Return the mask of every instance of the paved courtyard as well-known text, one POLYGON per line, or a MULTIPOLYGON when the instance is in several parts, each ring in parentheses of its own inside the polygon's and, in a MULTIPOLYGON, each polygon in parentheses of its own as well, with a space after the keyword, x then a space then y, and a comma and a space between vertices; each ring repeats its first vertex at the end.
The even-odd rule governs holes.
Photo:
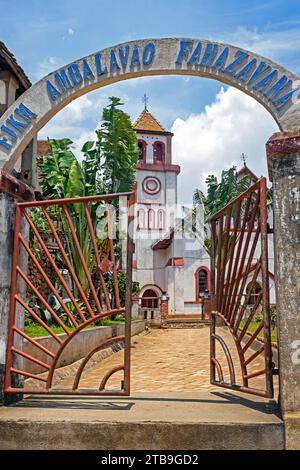
MULTIPOLYGON (((193 329, 152 329, 149 334, 132 337, 131 393, 155 391, 184 392, 221 390, 219 387, 210 385, 209 355, 209 327, 193 329)), ((80 382, 80 388, 98 388, 104 374, 113 367, 123 362, 123 351, 119 351, 84 373, 80 382)), ((120 382, 124 372, 117 372, 109 379, 106 388, 120 388, 120 382)), ((256 358, 249 369, 251 371, 263 368, 262 358, 256 358)), ((251 380, 251 386, 263 386, 263 379, 259 377, 251 380)), ((226 362, 222 360, 223 355, 220 350, 219 358, 226 378, 227 367, 226 362)), ((65 386, 72 387, 73 378, 60 382, 60 388, 65 386)), ((238 357, 233 354, 233 359, 236 365, 236 376, 240 377, 239 370, 238 357)), ((231 344, 230 334, 225 333, 226 341, 231 344)), ((231 349, 235 352, 235 346, 231 349)))

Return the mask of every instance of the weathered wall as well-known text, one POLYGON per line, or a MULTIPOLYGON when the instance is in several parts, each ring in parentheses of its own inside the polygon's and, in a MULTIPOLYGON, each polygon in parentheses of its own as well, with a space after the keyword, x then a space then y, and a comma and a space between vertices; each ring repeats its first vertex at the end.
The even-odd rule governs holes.
POLYGON ((281 379, 281 398, 284 411, 295 410, 300 411, 300 292, 300 151, 296 158, 288 156, 274 160, 273 167, 275 231, 275 246, 277 262, 276 270, 277 286, 277 302, 279 314, 279 332, 281 379))
POLYGON ((266 145, 270 175, 273 180, 274 216, 274 225, 276 289, 278 320, 278 330, 279 336, 278 341, 280 384, 280 402, 285 424, 285 431, 286 447, 290 449, 300 449, 300 316, 300 183, 300 137, 297 133, 281 134, 273 134, 266 145))
POLYGON ((9 307, 11 268, 11 260, 13 249, 15 210, 15 201, 9 196, 1 192, 0 197, 0 267, 1 265, 0 274, 0 396, 0 403, 3 399, 3 385, 6 360, 6 350, 8 327, 9 307))

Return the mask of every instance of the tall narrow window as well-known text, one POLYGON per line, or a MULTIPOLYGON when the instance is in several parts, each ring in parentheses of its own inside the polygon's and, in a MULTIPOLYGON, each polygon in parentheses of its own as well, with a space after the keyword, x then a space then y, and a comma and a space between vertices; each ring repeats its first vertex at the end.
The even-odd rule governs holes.
POLYGON ((157 219, 158 217, 158 221, 157 225, 158 229, 162 229, 161 230, 165 228, 165 214, 164 210, 160 209, 158 212, 157 219))
POLYGON ((153 149, 154 163, 160 163, 164 162, 165 158, 165 146, 163 142, 157 141, 153 144, 153 149))
POLYGON ((199 290, 199 294, 202 296, 207 288, 207 272, 204 270, 200 270, 198 276, 199 290))
POLYGON ((138 214, 138 227, 139 229, 143 229, 147 228, 146 225, 146 218, 144 209, 139 209, 138 214))
POLYGON ((146 145, 147 145, 145 141, 143 140, 138 140, 139 157, 139 161, 143 161, 146 162, 146 145))
POLYGON ((209 292, 210 290, 210 273, 209 269, 205 266, 201 266, 196 270, 195 275, 195 281, 196 283, 195 288, 196 298, 196 302, 198 302, 200 297, 203 297, 206 291, 209 292))
POLYGON ((158 143, 156 147, 156 160, 158 161, 162 161, 163 158, 162 145, 161 143, 158 143))
POLYGON ((153 209, 149 209, 148 214, 148 228, 150 229, 154 229, 155 227, 155 213, 153 209))

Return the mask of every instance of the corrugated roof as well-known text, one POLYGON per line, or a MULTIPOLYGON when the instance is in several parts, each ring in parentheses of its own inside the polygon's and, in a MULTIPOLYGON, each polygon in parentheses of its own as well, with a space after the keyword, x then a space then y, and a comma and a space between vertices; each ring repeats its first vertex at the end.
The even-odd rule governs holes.
POLYGON ((13 54, 12 54, 4 43, 0 40, 0 70, 7 70, 7 69, 11 70, 19 81, 24 91, 31 87, 31 82, 25 73, 22 67, 18 64, 16 59, 13 54))
POLYGON ((166 132, 166 131, 156 118, 149 112, 147 108, 144 108, 144 109, 136 121, 133 127, 136 131, 153 131, 166 132))

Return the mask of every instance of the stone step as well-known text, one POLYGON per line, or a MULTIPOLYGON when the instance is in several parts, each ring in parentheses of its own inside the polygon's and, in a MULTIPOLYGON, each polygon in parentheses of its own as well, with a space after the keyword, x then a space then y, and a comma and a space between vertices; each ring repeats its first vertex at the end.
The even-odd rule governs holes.
POLYGON ((201 320, 201 314, 184 314, 180 313, 182 314, 170 314, 168 315, 168 319, 172 320, 181 319, 190 319, 201 320))
POLYGON ((191 321, 185 320, 181 321, 168 321, 162 326, 165 328, 202 328, 208 326, 210 322, 206 320, 202 321, 198 321, 190 320, 191 321))
POLYGON ((216 393, 202 393, 194 392, 186 393, 157 391, 137 394, 132 397, 80 397, 63 396, 59 398, 53 397, 29 397, 14 406, 0 407, 1 450, 76 450, 125 450, 129 449, 156 450, 260 450, 282 450, 284 446, 284 430, 276 404, 250 395, 220 392, 216 393))

